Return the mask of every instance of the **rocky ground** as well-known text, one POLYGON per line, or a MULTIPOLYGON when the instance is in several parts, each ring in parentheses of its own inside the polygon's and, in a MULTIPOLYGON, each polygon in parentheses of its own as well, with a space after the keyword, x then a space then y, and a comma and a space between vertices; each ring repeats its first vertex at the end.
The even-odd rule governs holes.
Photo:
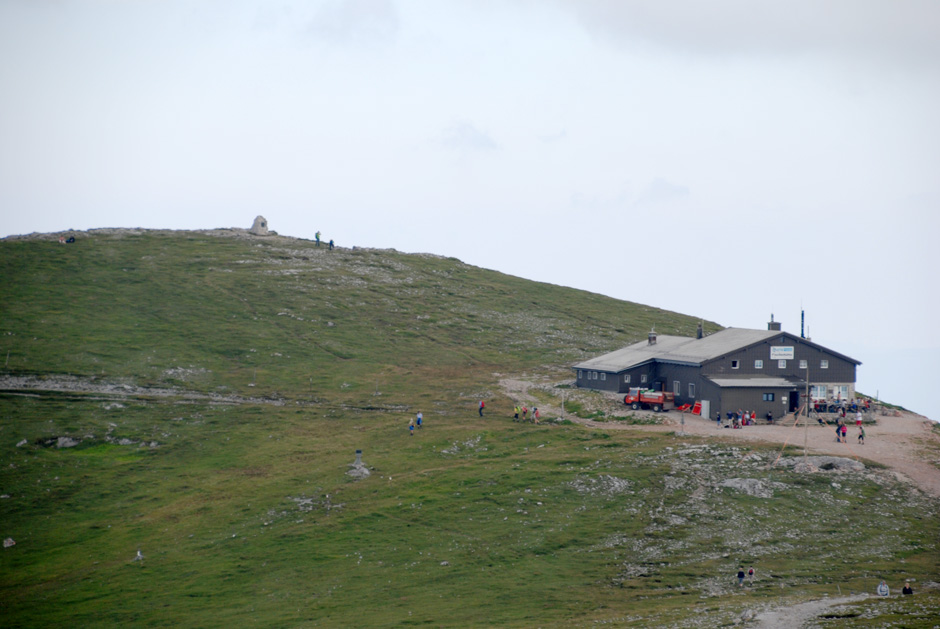
POLYGON ((911 483, 934 498, 940 498, 940 435, 936 429, 937 423, 921 415, 905 411, 871 414, 875 423, 865 423, 866 440, 864 444, 857 443, 857 430, 850 425, 848 444, 836 442, 833 427, 821 427, 813 418, 807 426, 790 415, 772 425, 761 424, 738 429, 717 428, 716 422, 695 415, 674 411, 659 413, 643 411, 635 412, 625 407, 618 396, 574 389, 563 390, 568 400, 576 400, 588 409, 605 411, 605 421, 588 420, 563 412, 560 403, 545 404, 544 394, 549 392, 559 398, 559 392, 546 383, 516 379, 503 379, 501 383, 503 390, 512 397, 523 401, 538 402, 543 416, 557 415, 578 423, 593 427, 661 432, 681 431, 696 436, 736 441, 760 442, 805 447, 809 454, 825 455, 870 460, 890 468, 900 479, 911 483), (654 424, 618 422, 618 418, 636 417, 658 422, 654 424))

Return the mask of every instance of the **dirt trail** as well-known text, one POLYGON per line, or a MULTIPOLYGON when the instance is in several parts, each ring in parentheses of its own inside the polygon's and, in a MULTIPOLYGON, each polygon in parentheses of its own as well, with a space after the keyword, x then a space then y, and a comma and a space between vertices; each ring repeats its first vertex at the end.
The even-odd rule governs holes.
MULTIPOLYGON (((805 443, 808 453, 867 459, 889 467, 901 480, 912 483, 923 491, 936 498, 940 498, 940 434, 933 429, 936 423, 923 416, 908 412, 901 412, 896 415, 875 415, 876 424, 865 424, 866 439, 864 445, 857 443, 857 430, 851 421, 848 433, 848 443, 838 443, 835 439, 834 425, 821 426, 813 419, 810 426, 795 425, 792 415, 772 425, 759 425, 736 429, 718 428, 715 421, 706 420, 699 416, 671 411, 667 413, 633 412, 624 407, 622 414, 648 415, 659 418, 664 423, 655 425, 635 425, 619 424, 615 421, 597 422, 566 415, 571 421, 594 428, 606 430, 633 430, 657 432, 670 432, 681 431, 694 436, 739 441, 759 442, 802 447, 805 443)), ((528 389, 540 389, 544 386, 519 380, 504 380, 500 383, 508 395, 522 401, 534 400, 528 389)), ((561 409, 540 403, 543 416, 562 416, 561 409)), ((611 398, 615 408, 620 402, 611 398)))
POLYGON ((757 624, 753 625, 758 629, 793 629, 800 628, 817 619, 819 615, 825 612, 831 607, 844 604, 857 602, 869 598, 866 594, 831 599, 825 598, 777 608, 757 614, 754 618, 757 624))

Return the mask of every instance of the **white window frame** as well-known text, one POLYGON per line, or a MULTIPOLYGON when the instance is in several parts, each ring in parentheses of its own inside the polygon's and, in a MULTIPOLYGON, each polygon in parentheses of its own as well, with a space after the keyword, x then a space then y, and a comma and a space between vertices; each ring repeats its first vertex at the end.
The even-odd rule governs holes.
POLYGON ((601 372, 600 377, 601 381, 606 381, 606 374, 605 372, 601 372))
POLYGON ((688 385, 689 393, 689 397, 693 399, 695 398, 695 384, 690 382, 688 385))
POLYGON ((624 377, 624 383, 628 383, 629 384, 631 380, 631 375, 629 374, 625 374, 624 377))
POLYGON ((757 369, 762 369, 763 367, 763 360, 757 358, 754 362, 754 368, 757 369))
POLYGON ((800 360, 799 363, 799 369, 804 370, 808 368, 808 365, 807 360, 800 360))
POLYGON ((647 374, 642 374, 641 377, 641 383, 647 383, 647 374))
POLYGON ((731 369, 739 369, 740 365, 740 361, 736 360, 732 360, 731 363, 731 369))
POLYGON ((827 360, 821 360, 820 363, 820 368, 823 369, 828 369, 829 365, 829 361, 827 360))
POLYGON ((597 380, 598 378, 598 372, 594 371, 593 373, 592 371, 592 378, 593 380, 597 380))
POLYGON ((677 396, 681 395, 681 382, 677 380, 673 382, 673 394, 677 396))
POLYGON ((778 368, 781 369, 786 369, 787 367, 787 360, 785 359, 780 359, 782 360, 778 360, 778 368))
POLYGON ((762 401, 768 402, 772 402, 775 401, 775 394, 772 392, 768 393, 763 393, 762 396, 762 401))
POLYGON ((584 379, 583 376, 583 370, 578 370, 578 379, 584 379))

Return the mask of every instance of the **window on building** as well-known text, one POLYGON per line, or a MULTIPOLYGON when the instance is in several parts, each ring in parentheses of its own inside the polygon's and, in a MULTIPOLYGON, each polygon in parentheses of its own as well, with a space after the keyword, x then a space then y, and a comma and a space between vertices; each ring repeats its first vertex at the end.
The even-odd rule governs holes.
POLYGON ((645 374, 641 374, 641 383, 646 383, 647 381, 647 375, 645 374))
POLYGON ((829 365, 829 361, 827 360, 821 360, 820 363, 820 368, 823 369, 827 369, 829 365))
POLYGON ((731 363, 731 368, 734 369, 738 369, 739 367, 739 361, 737 360, 732 360, 731 363))
POLYGON ((827 385, 812 385, 810 392, 812 399, 827 399, 828 389, 827 385))
POLYGON ((762 397, 764 402, 773 402, 775 398, 775 394, 773 393, 764 393, 762 397))
POLYGON ((624 374, 624 382, 626 383, 630 383, 631 379, 631 378, 630 374, 626 374, 625 376, 624 374))
POLYGON ((802 369, 807 369, 808 365, 806 360, 800 360, 799 363, 799 368, 802 369))
POLYGON ((834 393, 837 398, 841 400, 848 400, 848 385, 837 385, 833 387, 834 393))
POLYGON ((763 360, 758 359, 754 361, 754 368, 757 369, 762 369, 763 367, 763 360))
POLYGON ((603 371, 600 375, 600 379, 603 381, 606 381, 606 373, 603 373, 603 371))
POLYGON ((786 369, 787 365, 787 361, 785 360, 778 360, 778 368, 781 369, 786 369))
POLYGON ((582 370, 578 370, 578 379, 583 379, 583 372, 582 370))
POLYGON ((694 399, 695 395, 695 384, 693 383, 689 383, 689 397, 694 399))
POLYGON ((598 378, 598 372, 592 372, 592 378, 593 380, 597 380, 598 378))
POLYGON ((674 395, 678 396, 681 395, 681 385, 680 381, 674 381, 673 386, 673 391, 674 395))

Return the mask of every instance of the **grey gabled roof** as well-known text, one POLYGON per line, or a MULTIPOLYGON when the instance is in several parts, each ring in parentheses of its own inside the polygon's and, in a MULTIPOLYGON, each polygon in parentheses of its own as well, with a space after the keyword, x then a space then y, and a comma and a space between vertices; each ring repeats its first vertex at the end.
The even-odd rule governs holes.
POLYGON ((653 360, 660 359, 665 355, 694 339, 686 337, 659 335, 655 345, 649 345, 646 340, 609 353, 588 360, 574 365, 574 368, 612 372, 618 372, 653 360))
MULTIPOLYGON (((642 341, 616 351, 576 364, 572 368, 603 371, 616 373, 652 361, 667 362, 692 365, 699 365, 767 339, 787 334, 786 332, 737 328, 728 328, 700 339, 663 335, 658 336, 656 344, 650 346, 648 341, 642 341)), ((838 356, 843 356, 817 345, 822 349, 838 356)), ((861 363, 847 357, 843 357, 852 362, 861 363)))

